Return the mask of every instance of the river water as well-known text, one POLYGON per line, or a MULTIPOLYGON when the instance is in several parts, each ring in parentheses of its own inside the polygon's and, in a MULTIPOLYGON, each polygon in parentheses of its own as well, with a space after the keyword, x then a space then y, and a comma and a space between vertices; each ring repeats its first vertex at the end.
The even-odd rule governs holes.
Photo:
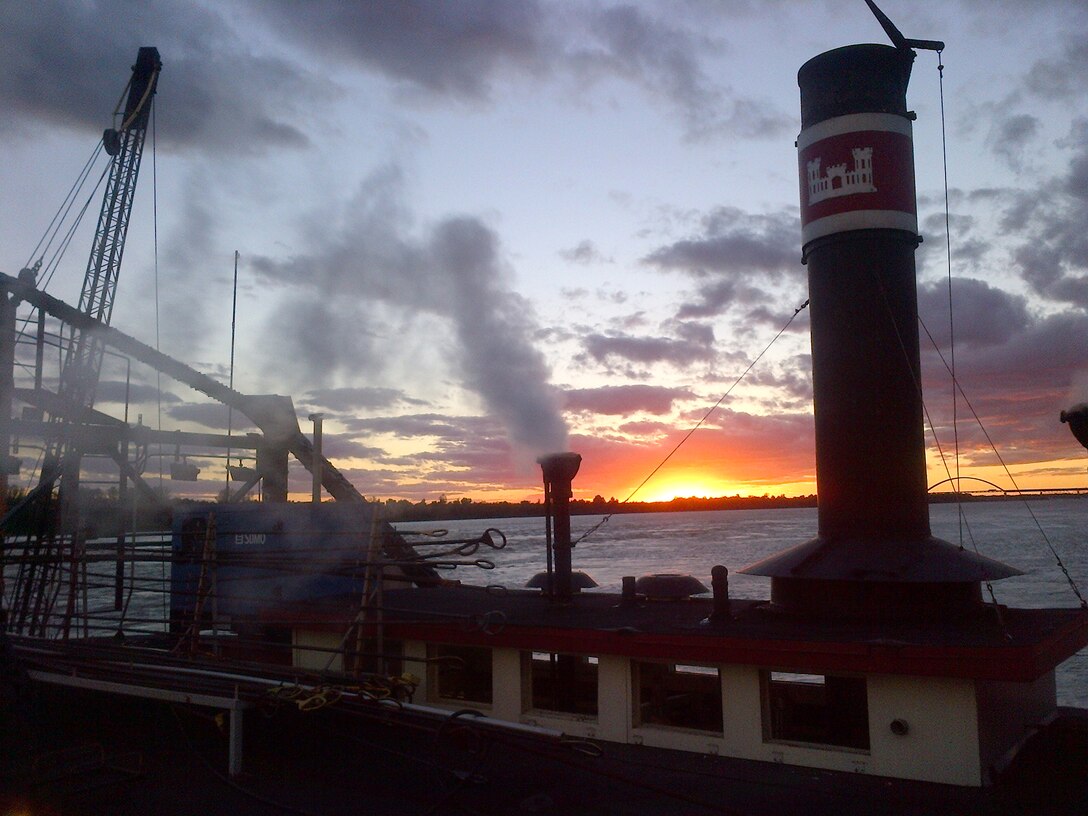
MULTIPOLYGON (((603 591, 619 592, 622 576, 666 572, 691 573, 709 587, 711 567, 724 564, 730 571, 730 590, 732 597, 762 599, 769 597, 769 579, 739 574, 740 568, 813 537, 817 529, 816 509, 781 509, 631 514, 615 515, 577 545, 573 554, 574 568, 591 574, 603 591)), ((1043 500, 966 503, 961 510, 951 503, 930 506, 933 535, 1019 568, 1025 574, 993 583, 997 602, 1014 607, 1077 607, 1080 602, 1058 564, 1059 558, 1082 593, 1088 595, 1088 497, 1060 497, 1043 500)), ((537 518, 442 522, 451 537, 471 537, 491 526, 504 532, 509 542, 504 550, 476 554, 495 562, 493 571, 460 567, 448 576, 469 583, 521 587, 534 574, 545 569, 545 536, 543 520, 537 518)), ((1057 673, 1059 704, 1088 707, 1088 653, 1087 649, 1060 666, 1057 673)), ((577 516, 572 519, 572 537, 576 539, 602 520, 602 516, 577 516)), ((436 524, 413 523, 396 525, 406 532, 435 528, 436 524)))

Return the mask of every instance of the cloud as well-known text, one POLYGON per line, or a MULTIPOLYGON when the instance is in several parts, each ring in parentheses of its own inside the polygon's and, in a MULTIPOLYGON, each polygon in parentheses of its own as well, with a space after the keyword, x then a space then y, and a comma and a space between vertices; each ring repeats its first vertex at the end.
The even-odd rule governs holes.
POLYGON ((1027 114, 996 117, 992 126, 989 140, 991 149, 1013 169, 1019 171, 1025 167, 1025 154, 1033 140, 1040 134, 1041 122, 1037 117, 1027 114))
POLYGON ((1080 98, 1083 93, 1083 77, 1088 74, 1088 44, 1083 36, 1070 34, 1066 42, 1062 44, 1061 51, 1058 56, 1037 61, 1032 67, 1025 80, 1025 86, 1031 92, 1043 98, 1058 101, 1070 101, 1080 98))
POLYGON ((1029 190, 1019 191, 1005 209, 1001 228, 1016 242, 1013 256, 1024 280, 1035 293, 1052 301, 1068 303, 1081 309, 1088 308, 1088 119, 1075 120, 1070 134, 1061 144, 1072 151, 1064 172, 1048 179, 1042 179, 1029 190), (1047 195, 1040 195, 1040 190, 1048 191, 1047 195))
MULTIPOLYGON (((982 297, 998 307, 997 318, 1012 316, 1003 338, 984 327, 982 340, 957 342, 955 359, 957 375, 971 405, 969 412, 960 401, 959 441, 969 460, 997 464, 989 445, 992 439, 1007 464, 1069 456, 1069 441, 1058 422, 1058 413, 1066 407, 1078 381, 1083 381, 1088 369, 1083 349, 1088 330, 1088 314, 1068 312, 1035 317, 1016 325, 1021 316, 1014 299, 1001 307, 999 294, 991 293, 982 297), (980 430, 971 412, 976 413, 986 428, 986 436, 980 430)), ((929 414, 948 447, 951 443, 951 405, 947 372, 923 337, 923 369, 929 414)), ((965 334, 970 336, 972 321, 965 323, 965 334)))
POLYGON ((984 281, 967 278, 954 278, 952 282, 953 324, 949 326, 948 307, 949 290, 947 280, 919 285, 918 304, 919 315, 930 333, 942 348, 947 346, 953 330, 956 343, 977 346, 990 346, 1006 342, 1010 336, 1016 336, 1027 329, 1031 321, 1025 298, 994 287, 984 281))
POLYGON ((455 342, 448 351, 465 387, 479 396, 489 412, 504 424, 515 443, 537 452, 564 449, 567 429, 558 409, 558 395, 550 383, 550 367, 532 340, 536 327, 530 303, 507 287, 508 274, 496 233, 473 217, 452 217, 416 231, 400 203, 400 173, 393 167, 369 179, 332 225, 314 240, 315 251, 286 259, 256 258, 253 265, 266 280, 292 289, 276 320, 295 313, 293 327, 276 323, 275 332, 296 345, 291 356, 276 348, 276 362, 294 355, 310 371, 323 371, 327 377, 358 372, 360 360, 373 360, 380 356, 376 342, 357 330, 368 310, 396 311, 407 321, 419 310, 446 320, 455 342), (298 296, 305 297, 304 315, 298 317, 298 296))
POLYGON ((592 241, 588 240, 583 240, 577 246, 558 252, 561 258, 571 263, 586 264, 597 262, 610 261, 603 256, 592 241))
POLYGON ((254 54, 225 17, 208 7, 187 3, 145 3, 134 0, 104 0, 100 2, 41 1, 6 5, 0 33, 0 102, 12 117, 9 121, 29 130, 42 121, 97 134, 110 124, 110 115, 128 79, 138 45, 157 46, 164 64, 158 88, 165 101, 158 115, 161 144, 219 153, 260 153, 270 148, 304 148, 310 141, 298 123, 313 118, 316 102, 329 100, 336 93, 331 82, 282 59, 254 54))
POLYGON ((678 400, 691 399, 694 395, 687 389, 645 385, 621 385, 584 389, 569 389, 564 392, 564 407, 569 411, 579 411, 610 415, 626 415, 641 411, 653 414, 665 414, 672 410, 673 404, 678 400))
MULTIPOLYGON (((675 469, 693 469, 728 481, 774 485, 784 482, 814 482, 814 432, 811 414, 804 411, 784 412, 764 417, 721 407, 669 461, 646 489, 652 492, 657 479, 667 479, 675 469)), ((687 432, 688 428, 651 423, 627 423, 622 430, 641 434, 635 439, 613 435, 574 435, 571 446, 583 455, 583 464, 575 487, 586 493, 610 491, 617 485, 632 484, 631 474, 648 474, 687 432)))
POLYGON ((712 81, 701 68, 699 56, 720 50, 724 46, 701 32, 680 28, 672 22, 655 19, 634 6, 625 5, 597 10, 590 20, 589 30, 597 39, 593 46, 575 50, 567 56, 587 80, 599 72, 615 73, 678 105, 683 117, 687 138, 694 140, 731 136, 750 138, 770 138, 784 133, 793 126, 792 118, 763 100, 740 96, 712 81))
POLYGON ((343 459, 380 459, 386 456, 386 451, 382 448, 366 445, 349 435, 341 434, 329 434, 323 430, 322 437, 322 454, 332 462, 343 459))
POLYGON ((166 403, 180 403, 180 398, 172 392, 165 390, 161 391, 152 385, 137 383, 127 383, 115 380, 103 380, 98 383, 95 393, 95 404, 109 403, 120 404, 141 404, 161 402, 166 403))
POLYGON ((229 424, 235 434, 239 429, 252 427, 250 420, 238 410, 230 411, 228 406, 218 403, 184 403, 169 407, 166 412, 169 417, 178 422, 191 422, 216 431, 226 431, 229 424))
POLYGON ((395 79, 437 94, 477 100, 487 99, 491 92, 491 79, 511 70, 536 72, 543 69, 543 11, 538 3, 530 1, 511 3, 501 0, 466 0, 456 3, 432 3, 421 0, 404 0, 394 3, 342 3, 329 0, 308 3, 304 8, 288 0, 262 0, 253 7, 282 34, 338 61, 346 59, 395 79))
POLYGON ((388 455, 373 458, 380 467, 344 471, 354 483, 365 486, 364 492, 393 496, 434 496, 440 493, 453 494, 469 492, 479 495, 522 487, 533 493, 538 492, 538 469, 520 467, 505 428, 493 418, 480 416, 470 417, 430 413, 345 420, 344 424, 353 434, 394 436, 403 442, 415 439, 421 443, 417 450, 392 457, 388 455))
POLYGON ((618 333, 603 334, 593 333, 583 338, 583 345, 589 357, 601 364, 612 358, 642 364, 667 363, 682 368, 694 363, 710 360, 714 357, 713 344, 704 337, 640 337, 618 333))
POLYGON ((349 413, 360 410, 375 410, 388 409, 399 404, 424 405, 423 401, 409 397, 400 389, 384 387, 343 387, 310 390, 305 394, 304 402, 317 408, 323 408, 331 411, 349 413))
POLYGON ((342 4, 328 0, 306 4, 304 14, 296 3, 280 0, 251 4, 251 8, 279 32, 321 56, 342 63, 346 61, 389 78, 401 87, 439 98, 475 103, 491 101, 497 84, 516 78, 562 78, 573 84, 584 101, 586 89, 606 80, 622 80, 678 109, 687 138, 702 139, 732 136, 767 138, 783 134, 793 127, 792 118, 763 100, 740 95, 712 80, 700 65, 700 56, 717 54, 724 46, 696 29, 677 26, 675 14, 663 20, 631 5, 581 8, 560 3, 471 0, 455 3, 402 2, 342 4))
POLYGON ((749 275, 756 271, 776 278, 801 269, 800 258, 796 248, 800 232, 797 216, 785 213, 753 215, 733 207, 721 207, 704 216, 702 235, 678 241, 658 249, 643 258, 643 262, 661 269, 680 271, 699 277, 715 273, 721 275, 749 275))
POLYGON ((752 305, 766 301, 768 295, 754 283, 761 280, 771 282, 801 277, 803 268, 796 248, 799 232, 797 217, 791 213, 751 214, 732 207, 719 207, 702 217, 699 234, 658 248, 644 257, 643 263, 661 270, 681 272, 700 282, 694 300, 681 306, 676 315, 680 318, 706 318, 724 313, 733 305, 752 305))

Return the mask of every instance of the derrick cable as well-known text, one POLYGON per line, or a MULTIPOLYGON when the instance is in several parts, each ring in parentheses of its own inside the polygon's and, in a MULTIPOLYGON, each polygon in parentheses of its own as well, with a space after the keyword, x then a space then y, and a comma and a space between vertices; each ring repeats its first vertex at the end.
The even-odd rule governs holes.
MULTIPOLYGON (((155 315, 155 351, 160 352, 160 316, 159 269, 158 212, 157 174, 157 105, 153 101, 150 109, 152 148, 153 235, 155 315)), ((156 381, 157 431, 162 432, 162 402, 161 371, 156 368, 156 381)), ((160 491, 160 500, 164 500, 163 490, 162 455, 162 445, 160 441, 158 449, 158 483, 160 491)), ((168 619, 167 597, 162 595, 162 612, 164 621, 168 619)), ((161 578, 165 584, 166 578, 165 560, 161 567, 161 578)), ((135 516, 135 504, 137 497, 135 492, 133 498, 135 516)))
MULTIPOLYGON (((951 237, 948 166, 948 150, 944 88, 943 84, 944 74, 943 50, 937 50, 942 154, 942 171, 944 206, 946 265, 949 337, 949 368, 952 384, 952 418, 954 465, 957 502, 958 541, 960 549, 964 549, 964 534, 965 528, 975 553, 980 554, 978 546, 965 514, 961 497, 961 461, 958 428, 958 408, 955 354, 955 328, 953 300, 951 237)), ((991 581, 984 582, 1003 629, 1004 625, 995 592, 991 581)), ((938 451, 947 475, 952 478, 944 452, 938 441, 938 451)), ((923 405, 935 442, 937 439, 936 428, 929 415, 928 409, 923 399, 923 405)), ((920 317, 919 322, 936 349, 936 343, 920 317)))
MULTIPOLYGON (((947 281, 949 333, 949 361, 952 380, 952 426, 954 438, 954 457, 957 496, 960 495, 961 462, 958 429, 958 402, 956 390, 955 331, 953 300, 952 260, 948 171, 948 159, 945 103, 943 82, 944 76, 943 50, 937 50, 938 66, 942 159, 947 281)), ((962 547, 965 518, 962 503, 958 498, 956 505, 960 528, 960 546, 962 547)), ((987 583, 988 587, 992 593, 992 587, 987 583)))
MULTIPOLYGON (((620 504, 626 504, 640 491, 688 440, 711 416, 785 332, 800 313, 808 307, 810 300, 806 299, 793 313, 769 342, 733 382, 726 391, 687 432, 669 452, 631 492, 620 504)), ((610 513, 571 543, 572 547, 591 535, 611 519, 614 513, 610 513)))
MULTIPOLYGON (((944 449, 937 434, 936 427, 929 412, 928 405, 923 398, 922 406, 942 465, 949 480, 955 482, 957 495, 960 491, 962 481, 959 470, 958 427, 956 423, 954 410, 953 428, 956 433, 956 445, 955 454, 956 476, 952 475, 944 449)), ((964 511, 962 501, 957 498, 957 516, 959 527, 959 549, 963 550, 964 529, 975 553, 981 555, 978 545, 964 511)), ((984 583, 1000 621, 1001 612, 991 580, 987 580, 984 583)), ((937 353, 943 361, 944 359, 936 342, 923 320, 919 317, 919 324, 937 353)), ((957 380, 952 373, 953 390, 957 388, 957 380)))
MULTIPOLYGON (((95 198, 110 169, 110 164, 108 161, 95 185, 85 200, 77 215, 71 222, 60 241, 58 246, 44 266, 46 271, 40 282, 35 282, 35 286, 41 291, 45 291, 59 267, 60 262, 67 251, 92 202, 95 198)), ((43 252, 47 252, 52 245, 75 203, 73 197, 69 202, 61 222, 57 224, 57 228, 43 252)), ((27 324, 31 321, 29 317, 25 317, 18 336, 23 338, 27 324)), ((58 336, 63 340, 63 325, 58 336)), ((95 153, 95 159, 101 148, 101 143, 95 153)))
POLYGON ((76 179, 65 196, 27 260, 25 266, 30 267, 35 256, 43 257, 48 251, 67 218, 98 157, 103 149, 103 142, 100 140, 78 174, 76 179))
MULTIPOLYGON (((872 269, 873 279, 879 291, 902 354, 905 367, 910 374, 915 391, 918 395, 925 418, 928 423, 946 473, 951 477, 944 452, 937 435, 936 429, 925 401, 919 371, 914 370, 901 329, 895 319, 895 313, 888 299, 888 295, 878 274, 872 269)), ((947 369, 948 365, 919 314, 916 319, 926 333, 947 369)), ((1000 619, 999 606, 991 582, 984 581, 994 605, 1000 619)), ((976 554, 980 554, 977 547, 972 536, 972 541, 976 554)), ((963 549, 961 536, 960 549, 963 549)), ((958 385, 954 377, 952 381, 958 385)))

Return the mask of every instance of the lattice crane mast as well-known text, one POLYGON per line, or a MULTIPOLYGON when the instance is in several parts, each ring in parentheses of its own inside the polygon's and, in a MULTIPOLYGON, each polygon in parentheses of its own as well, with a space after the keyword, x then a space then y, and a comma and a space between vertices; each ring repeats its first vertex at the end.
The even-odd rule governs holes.
MULTIPOLYGON (((159 53, 155 47, 144 47, 139 50, 127 91, 127 99, 117 127, 105 130, 102 144, 111 158, 102 206, 77 308, 84 314, 108 325, 111 320, 117 283, 152 104, 161 67, 159 53)), ((61 480, 61 523, 66 527, 75 520, 70 516, 78 491, 80 453, 78 440, 70 431, 77 427, 84 412, 92 407, 105 345, 92 333, 72 328, 60 376, 58 395, 67 416, 51 416, 51 427, 41 477, 42 482, 55 477, 59 465, 61 480)))
MULTIPOLYGON (((56 628, 50 610, 58 595, 62 561, 70 562, 67 610, 60 631, 66 637, 76 595, 76 565, 81 549, 78 501, 82 443, 78 432, 93 404, 105 347, 103 340, 93 331, 73 325, 61 367, 57 393, 45 432, 45 449, 37 488, 29 494, 39 503, 37 529, 28 537, 24 554, 32 557, 30 565, 20 569, 7 624, 14 631, 43 635, 56 628), (55 505, 53 487, 60 481, 55 505)), ((110 322, 136 185, 161 63, 157 48, 143 47, 139 51, 124 98, 124 109, 115 111, 114 125, 103 133, 103 146, 110 159, 102 205, 77 310, 102 325, 110 322)), ((35 270, 28 270, 32 284, 35 270)), ((14 309, 15 298, 6 307, 14 309)))

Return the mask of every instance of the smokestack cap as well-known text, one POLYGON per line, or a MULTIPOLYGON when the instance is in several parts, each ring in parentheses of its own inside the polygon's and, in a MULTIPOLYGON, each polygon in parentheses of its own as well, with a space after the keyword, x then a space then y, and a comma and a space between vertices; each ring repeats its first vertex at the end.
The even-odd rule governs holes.
POLYGON ((798 81, 801 91, 801 109, 802 129, 834 117, 857 113, 887 113, 908 116, 905 100, 914 55, 913 51, 875 44, 862 44, 843 47, 820 54, 804 64, 798 72, 798 81))
POLYGON ((578 472, 582 458, 580 454, 571 452, 549 454, 538 458, 537 462, 541 465, 545 481, 554 483, 556 482, 571 483, 578 472))

